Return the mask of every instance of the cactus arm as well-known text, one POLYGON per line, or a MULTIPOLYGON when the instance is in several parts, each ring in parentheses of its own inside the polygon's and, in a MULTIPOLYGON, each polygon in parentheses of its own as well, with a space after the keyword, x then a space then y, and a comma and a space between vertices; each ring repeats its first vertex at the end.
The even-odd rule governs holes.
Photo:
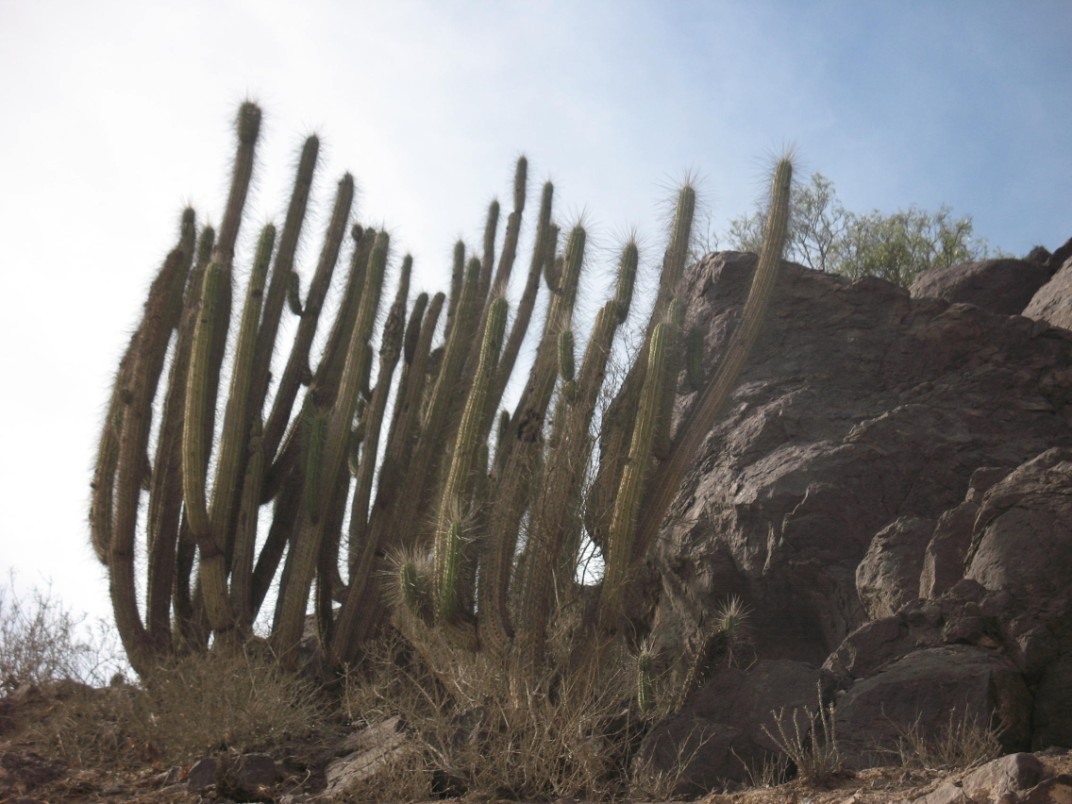
POLYGON ((663 518, 676 496, 682 479, 737 382, 758 336, 779 272, 787 235, 792 177, 792 163, 788 157, 779 161, 772 180, 771 199, 759 261, 741 319, 716 374, 701 393, 701 398, 685 422, 681 425, 672 445, 669 458, 661 465, 659 473, 645 495, 646 502, 636 541, 637 557, 641 556, 654 541, 663 518))
POLYGON ((257 338, 251 384, 251 410, 258 415, 262 413, 270 381, 270 367, 282 314, 292 277, 296 277, 293 271, 294 259, 305 217, 319 153, 319 138, 310 135, 303 145, 292 191, 280 237, 267 290, 264 298, 262 318, 257 338))
POLYGON ((600 597, 599 622, 604 633, 612 633, 618 628, 624 592, 631 570, 637 524, 644 488, 652 462, 652 448, 660 416, 659 405, 664 396, 661 386, 669 380, 666 372, 672 337, 670 324, 662 323, 655 328, 648 354, 646 376, 632 436, 628 460, 624 468, 611 522, 608 549, 604 551, 605 568, 600 597))
POLYGON ((369 506, 378 461, 380 437, 392 381, 401 354, 405 332, 406 308, 413 259, 408 254, 403 261, 396 296, 386 320, 381 341, 379 368, 377 376, 377 383, 364 418, 369 425, 361 449, 361 459, 357 469, 355 490, 350 511, 348 568, 351 576, 357 567, 360 549, 367 539, 369 506))
POLYGON ((517 628, 523 658, 529 667, 536 668, 543 664, 547 629, 550 622, 556 572, 564 569, 569 576, 580 541, 583 480, 588 468, 592 449, 591 424, 617 330, 627 316, 632 293, 622 293, 622 287, 632 287, 639 261, 637 245, 631 239, 623 248, 619 262, 617 289, 614 298, 607 302, 597 315, 576 382, 576 394, 562 407, 564 417, 558 437, 550 451, 541 487, 530 516, 528 560, 520 577, 519 612, 517 628))
MULTIPOLYGON (((386 233, 380 232, 370 258, 359 314, 352 333, 338 393, 329 415, 321 474, 324 479, 321 485, 321 494, 334 492, 340 471, 344 471, 346 455, 350 445, 350 434, 362 382, 366 375, 370 352, 367 347, 372 332, 384 279, 389 241, 386 233)), ((281 589, 277 626, 273 635, 277 649, 287 662, 293 661, 293 651, 300 642, 310 587, 320 554, 324 520, 305 517, 300 530, 292 545, 293 570, 281 589)), ((322 496, 315 507, 321 511, 325 502, 322 496)))
POLYGON ((464 573, 463 566, 465 549, 462 518, 470 514, 470 503, 482 446, 486 444, 485 415, 487 396, 491 391, 505 330, 507 307, 506 300, 500 297, 491 303, 483 338, 478 369, 469 393, 453 449, 453 456, 441 498, 435 552, 436 620, 450 629, 449 633, 454 637, 461 631, 463 645, 472 646, 473 639, 471 626, 461 624, 471 615, 461 601, 471 596, 462 587, 464 573))
POLYGON ((543 187, 531 260, 526 283, 519 301, 512 326, 501 356, 492 398, 501 398, 512 373, 533 314, 544 264, 550 253, 552 257, 557 246, 557 229, 551 222, 553 199, 553 184, 547 181, 543 187))
POLYGON ((120 371, 119 378, 127 382, 117 396, 124 408, 121 414, 122 425, 117 447, 112 530, 108 545, 108 561, 113 609, 121 639, 133 666, 141 673, 150 655, 150 641, 138 610, 134 577, 134 557, 139 503, 144 479, 146 450, 149 441, 153 399, 165 361, 168 341, 181 316, 182 293, 189 264, 180 250, 176 249, 169 254, 151 288, 143 320, 131 341, 129 369, 120 371))
POLYGON ((218 633, 232 629, 234 622, 227 586, 228 567, 233 549, 235 511, 242 489, 242 478, 249 452, 249 400, 257 336, 265 284, 275 239, 275 228, 270 224, 264 227, 259 241, 240 322, 234 360, 231 372, 231 383, 218 450, 211 502, 208 512, 210 531, 206 537, 213 545, 211 552, 202 548, 201 579, 202 593, 211 627, 218 633))
POLYGON ((216 339, 215 330, 224 325, 220 313, 222 270, 218 263, 214 262, 205 271, 201 294, 199 315, 196 325, 187 385, 184 418, 182 474, 185 512, 195 540, 209 547, 210 525, 206 501, 205 470, 208 464, 207 446, 211 436, 211 424, 209 416, 209 389, 212 373, 213 344, 216 339))
POLYGON ((346 231, 354 194, 353 178, 347 173, 339 183, 332 215, 328 225, 315 273, 309 287, 304 313, 300 319, 291 352, 276 390, 276 396, 265 426, 265 453, 274 461, 285 431, 303 377, 308 369, 309 355, 323 302, 326 295, 346 231))

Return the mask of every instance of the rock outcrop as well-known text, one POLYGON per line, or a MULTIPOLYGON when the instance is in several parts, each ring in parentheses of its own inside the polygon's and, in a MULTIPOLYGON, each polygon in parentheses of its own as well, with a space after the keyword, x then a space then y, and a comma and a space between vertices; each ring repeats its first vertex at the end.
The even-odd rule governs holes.
MULTIPOLYGON (((838 723, 848 762, 857 768, 874 764, 876 751, 888 750, 893 721, 915 722, 931 733, 957 709, 1002 727, 1002 746, 1011 751, 1072 743, 1072 603, 1072 335, 1053 318, 1025 316, 1063 280, 1047 251, 1044 260, 997 260, 957 267, 941 277, 925 276, 909 292, 876 279, 853 282, 786 263, 763 333, 725 413, 703 445, 652 554, 648 601, 655 612, 655 644, 695 644, 702 638, 704 614, 735 594, 750 608, 755 657, 823 666, 838 689, 838 723)), ((710 255, 694 267, 688 281, 686 325, 705 332, 705 372, 712 373, 734 327, 754 270, 755 256, 731 252, 710 255)), ((731 715, 701 711, 704 690, 694 694, 681 718, 702 718, 709 733, 736 726, 731 715)), ((685 416, 696 394, 682 377, 676 415, 685 416)))

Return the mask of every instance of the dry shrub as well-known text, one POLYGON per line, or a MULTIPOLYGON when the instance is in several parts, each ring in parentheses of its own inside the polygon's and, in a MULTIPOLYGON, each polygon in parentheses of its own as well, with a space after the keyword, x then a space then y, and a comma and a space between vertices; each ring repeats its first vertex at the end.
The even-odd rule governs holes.
POLYGON ((323 690, 304 679, 282 670, 272 658, 252 651, 215 651, 185 657, 158 669, 139 686, 121 684, 100 690, 77 684, 70 695, 55 696, 34 729, 34 736, 66 758, 83 764, 157 762, 166 765, 181 764, 215 751, 271 751, 298 741, 315 742, 339 731, 331 716, 331 701, 323 690))
POLYGON ((305 679, 282 669, 273 657, 254 650, 216 651, 188 656, 160 668, 146 680, 145 687, 151 708, 152 740, 162 752, 174 757, 191 756, 215 746, 223 746, 240 752, 259 750, 269 751, 293 740, 313 740, 325 734, 330 724, 330 701, 321 688, 305 679))
POLYGON ((484 655, 457 649, 432 628, 421 634, 419 654, 398 637, 378 642, 366 656, 365 663, 352 674, 345 697, 348 712, 356 723, 374 723, 399 714, 418 749, 405 763, 368 781, 368 789, 349 790, 354 799, 413 800, 444 789, 465 790, 472 795, 537 800, 571 797, 605 800, 624 794, 628 759, 642 725, 631 716, 629 706, 634 683, 628 661, 607 662, 602 666, 618 668, 589 676, 558 673, 553 668, 534 680, 484 655))
POLYGON ((774 733, 765 725, 763 731, 796 767, 798 777, 808 784, 819 785, 828 781, 841 770, 841 759, 836 737, 834 708, 832 704, 823 706, 821 688, 818 692, 818 705, 815 711, 805 707, 793 708, 791 718, 787 718, 785 708, 771 712, 775 727, 774 733))
POLYGON ((15 576, 11 574, 5 586, 0 586, 0 684, 10 692, 25 684, 41 684, 62 680, 72 680, 99 685, 106 683, 110 676, 125 669, 126 665, 116 644, 114 632, 100 624, 94 629, 86 622, 86 618, 76 616, 53 597, 50 587, 44 591, 35 588, 25 597, 15 592, 15 576))
POLYGON ((931 770, 965 769, 1001 756, 1003 752, 1000 738, 1004 729, 996 724, 993 718, 984 719, 968 708, 958 715, 956 707, 950 709, 948 721, 937 733, 927 734, 921 725, 921 714, 911 724, 904 726, 897 725, 898 736, 896 753, 903 767, 931 770))

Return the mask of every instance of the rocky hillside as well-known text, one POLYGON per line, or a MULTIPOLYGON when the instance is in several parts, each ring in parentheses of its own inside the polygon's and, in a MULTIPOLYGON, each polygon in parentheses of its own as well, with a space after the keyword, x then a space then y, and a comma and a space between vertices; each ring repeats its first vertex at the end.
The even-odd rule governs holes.
MULTIPOLYGON (((692 755, 692 788, 745 776, 739 756, 758 763, 772 752, 770 708, 815 705, 817 684, 826 704, 836 704, 836 729, 845 764, 855 770, 885 763, 908 727, 936 735, 953 717, 995 725, 1008 752, 1072 745, 1072 362, 1072 241, 1053 254, 1037 249, 1028 260, 988 260, 921 277, 909 291, 873 279, 854 282, 787 264, 764 333, 721 421, 710 433, 651 558, 648 594, 636 611, 654 612, 654 638, 669 652, 682 643, 700 645, 709 613, 733 595, 751 610, 750 655, 740 669, 719 672, 649 739, 648 750, 659 756, 692 755)), ((754 269, 755 256, 730 252, 706 256, 689 275, 687 323, 704 329, 707 373, 712 371, 734 326, 754 269)), ((677 412, 686 412, 696 396, 682 376, 677 412)))

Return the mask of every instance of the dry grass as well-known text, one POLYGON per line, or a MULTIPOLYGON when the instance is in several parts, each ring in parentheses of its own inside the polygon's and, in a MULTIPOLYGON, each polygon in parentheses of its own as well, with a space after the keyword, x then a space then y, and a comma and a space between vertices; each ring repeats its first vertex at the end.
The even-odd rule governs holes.
POLYGON ((417 655, 399 639, 380 642, 347 684, 346 707, 354 721, 372 723, 397 715, 402 718, 418 751, 401 768, 377 776, 367 790, 350 790, 354 799, 406 800, 429 796, 434 781, 467 791, 470 795, 529 800, 571 797, 603 800, 621 797, 626 789, 629 756, 644 726, 630 713, 630 697, 635 686, 630 662, 611 663, 620 669, 587 678, 563 676, 550 670, 541 677, 527 680, 483 654, 455 649, 431 629, 422 638, 422 652, 417 655))
POLYGON ((150 762, 166 766, 186 764, 202 755, 218 752, 274 751, 294 743, 308 743, 333 734, 330 700, 319 687, 283 671, 269 658, 245 652, 221 653, 192 655, 160 669, 139 686, 123 684, 101 689, 75 684, 64 694, 56 695, 51 689, 39 718, 28 728, 28 737, 50 747, 59 757, 82 764, 125 764, 150 762))
POLYGON ((0 687, 12 691, 25 684, 41 684, 63 680, 72 680, 101 686, 115 674, 128 668, 118 648, 114 631, 101 624, 92 627, 84 617, 76 616, 52 596, 51 589, 33 589, 24 597, 16 593, 16 577, 12 574, 5 585, 0 587, 0 687))
POLYGON ((842 764, 837 742, 833 704, 824 706, 820 689, 818 705, 815 711, 808 708, 793 708, 791 718, 787 717, 785 709, 771 712, 775 726, 774 733, 764 725, 763 730, 796 768, 798 778, 809 784, 820 785, 830 780, 841 770, 842 764))
POLYGON ((902 767, 934 770, 966 769, 1001 756, 1003 751, 1000 739, 1003 729, 995 724, 993 719, 984 719, 968 708, 958 715, 955 707, 950 710, 948 721, 936 734, 927 734, 921 726, 921 715, 912 723, 906 726, 897 726, 898 736, 896 754, 902 767))

